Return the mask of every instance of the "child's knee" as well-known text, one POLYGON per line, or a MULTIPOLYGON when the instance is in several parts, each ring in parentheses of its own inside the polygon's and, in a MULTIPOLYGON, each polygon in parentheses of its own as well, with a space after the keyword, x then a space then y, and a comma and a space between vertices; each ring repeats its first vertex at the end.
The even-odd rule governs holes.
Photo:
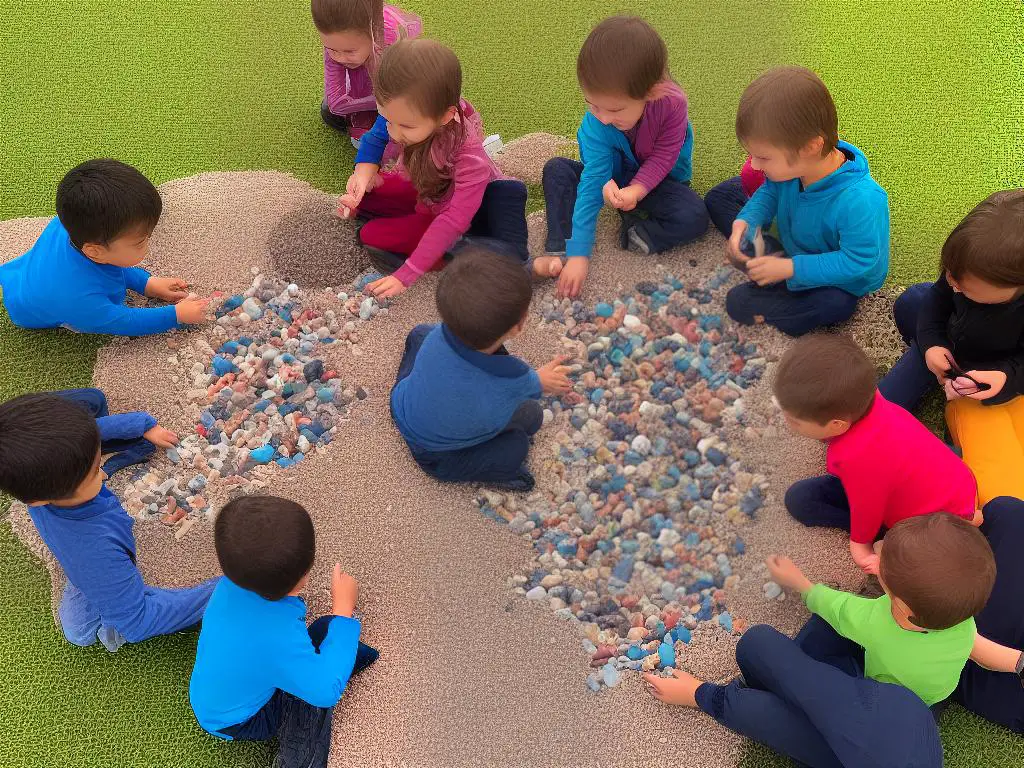
POLYGON ((815 505, 818 496, 806 482, 796 482, 787 489, 784 499, 785 506, 790 515, 800 523, 807 525, 810 518, 810 511, 815 505))
POLYGON ((754 312, 751 304, 752 298, 752 290, 756 287, 753 283, 747 282, 734 287, 727 292, 725 304, 727 313, 734 321, 744 324, 754 324, 754 312))
POLYGON ((551 185, 559 185, 570 184, 574 186, 578 183, 579 177, 575 169, 575 164, 572 160, 562 157, 554 157, 547 161, 544 166, 542 172, 542 185, 547 188, 551 185))
POLYGON ((766 645, 776 642, 781 638, 786 639, 778 630, 766 624, 758 624, 748 628, 741 637, 736 648, 736 659, 741 668, 764 657, 766 645))

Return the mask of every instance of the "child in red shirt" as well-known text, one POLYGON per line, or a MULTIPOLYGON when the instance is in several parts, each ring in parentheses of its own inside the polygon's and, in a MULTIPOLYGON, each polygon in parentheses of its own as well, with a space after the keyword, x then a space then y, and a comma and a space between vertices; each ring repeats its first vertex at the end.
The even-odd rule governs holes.
POLYGON ((905 518, 942 511, 980 523, 977 507, 977 484, 968 466, 911 414, 885 399, 877 390, 877 373, 865 354, 850 337, 817 333, 797 340, 781 359, 774 383, 774 394, 793 432, 827 442, 827 475, 796 482, 787 492, 785 502, 790 514, 805 525, 837 527, 850 531, 850 553, 855 562, 867 573, 878 574, 878 557, 871 546, 881 533, 905 518))

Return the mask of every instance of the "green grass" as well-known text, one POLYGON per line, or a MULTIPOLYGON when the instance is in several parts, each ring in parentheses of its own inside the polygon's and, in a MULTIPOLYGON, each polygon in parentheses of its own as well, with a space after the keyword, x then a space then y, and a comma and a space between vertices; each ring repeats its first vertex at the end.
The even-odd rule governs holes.
MULTIPOLYGON (((305 0, 254 3, 249 0, 70 0, 0 0, 0 71, 5 72, 0 119, 6 141, 0 185, 0 218, 52 214, 54 187, 67 168, 90 157, 113 155, 138 166, 157 183, 205 171, 268 169, 284 170, 330 191, 342 187, 353 156, 348 141, 321 125, 318 114, 321 86, 320 54, 305 0)), ((740 91, 755 74, 774 63, 801 62, 821 72, 839 104, 842 134, 868 152, 875 176, 889 190, 893 213, 893 281, 907 283, 932 276, 938 249, 951 224, 992 189, 1024 183, 1021 94, 1022 9, 1016 0, 977 0, 967 9, 948 0, 844 3, 833 0, 647 0, 642 8, 670 44, 672 72, 689 93, 696 131, 695 186, 701 191, 736 172, 743 158, 731 126, 740 91)), ((116 654, 64 644, 49 615, 47 574, 3 526, 0 531, 0 711, 5 714, 0 750, 2 766, 247 766, 267 763, 265 749, 220 744, 202 734, 191 717, 185 692, 196 638, 186 635, 124 648, 116 654)), ((463 62, 466 94, 483 113, 488 128, 509 139, 535 130, 573 135, 583 109, 574 76, 574 54, 594 21, 636 5, 590 0, 460 0, 410 0, 405 6, 423 14, 427 32, 453 45, 463 62)), ((27 391, 86 385, 100 340, 66 334, 17 332, 0 312, 0 400, 27 391)), ((1021 740, 955 709, 942 722, 950 766, 1024 763, 1021 740)), ((751 750, 746 766, 779 764, 759 750, 751 750)))

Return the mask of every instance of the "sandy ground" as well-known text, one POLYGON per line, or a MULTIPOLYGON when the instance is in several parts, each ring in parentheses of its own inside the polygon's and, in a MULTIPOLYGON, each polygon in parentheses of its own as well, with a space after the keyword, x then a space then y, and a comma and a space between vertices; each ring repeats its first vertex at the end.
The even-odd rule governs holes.
MULTIPOLYGON (((594 695, 585 688, 587 662, 575 627, 513 595, 507 578, 528 568, 533 547, 476 511, 473 487, 440 486, 417 470, 389 417, 387 398, 408 329, 436 317, 432 299, 436 277, 428 276, 360 331, 363 356, 333 350, 326 360, 349 382, 370 392, 326 453, 273 476, 272 492, 300 501, 311 512, 318 530, 318 556, 309 599, 311 617, 328 609, 327 574, 337 560, 360 581, 365 640, 382 651, 379 662, 350 686, 337 710, 331 766, 345 766, 674 766, 691 755, 707 768, 735 766, 743 742, 701 714, 662 706, 645 692, 637 675, 628 675, 619 687, 594 695)), ((306 288, 325 285, 344 290, 365 265, 349 224, 332 217, 334 199, 288 176, 275 173, 216 173, 164 184, 165 214, 154 236, 151 272, 185 277, 199 293, 248 288, 252 267, 291 278, 306 288)), ((769 475, 773 490, 757 521, 743 531, 748 555, 735 561, 742 582, 730 597, 732 614, 751 623, 769 622, 792 634, 807 616, 799 601, 765 602, 763 556, 777 551, 789 553, 816 579, 854 590, 863 582, 850 563, 842 533, 804 529, 789 518, 781 504, 785 488, 795 480, 823 471, 823 447, 788 434, 771 405, 769 375, 745 397, 748 410, 773 426, 763 437, 733 436, 751 470, 769 475)), ((190 341, 187 333, 113 342, 100 352, 93 380, 110 396, 112 410, 149 410, 168 428, 192 429, 182 404, 187 382, 168 361, 173 345, 190 341)), ((584 300, 610 298, 657 273, 659 262, 691 283, 720 267, 723 240, 713 229, 699 242, 656 259, 618 251, 613 219, 605 217, 584 300)), ((184 585, 217 572, 210 525, 198 524, 179 542, 158 522, 136 525, 141 567, 149 584, 184 585)), ((869 298, 849 328, 882 366, 900 350, 886 297, 869 298)), ((734 671, 734 638, 713 629, 698 631, 682 665, 712 679, 727 679, 734 671)), ((539 365, 559 351, 559 333, 537 317, 512 351, 539 365)), ((509 168, 538 181, 542 161, 564 143, 544 136, 514 145, 509 168)), ((36 219, 0 223, 0 261, 13 258, 29 246, 46 222, 36 219)), ((541 432, 532 459, 542 488, 555 425, 541 432)), ((24 510, 16 507, 9 517, 20 538, 46 559, 24 510)), ((754 328, 748 334, 772 356, 784 351, 786 340, 772 329, 754 328)), ((530 216, 531 245, 539 249, 544 227, 543 212, 530 216)), ((553 289, 538 283, 535 304, 553 289)))

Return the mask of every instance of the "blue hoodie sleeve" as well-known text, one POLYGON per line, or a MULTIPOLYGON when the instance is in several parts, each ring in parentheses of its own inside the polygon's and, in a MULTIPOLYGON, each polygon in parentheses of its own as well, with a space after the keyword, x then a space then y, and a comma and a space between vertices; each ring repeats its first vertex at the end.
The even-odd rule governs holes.
POLYGON ((614 177, 615 165, 614 148, 600 137, 601 124, 588 112, 582 122, 577 134, 581 157, 584 167, 578 188, 572 221, 572 237, 566 241, 566 257, 591 257, 596 236, 597 219, 604 204, 603 186, 614 177))
POLYGON ((97 293, 78 295, 75 304, 68 308, 63 324, 78 332, 132 336, 152 335, 168 331, 178 326, 175 305, 149 308, 136 308, 111 302, 107 296, 97 293))
POLYGON ((140 267, 124 268, 124 275, 126 287, 138 294, 145 295, 145 289, 151 274, 146 270, 140 267))
POLYGON ((96 419, 96 423, 100 433, 101 441, 105 442, 111 440, 128 440, 142 437, 146 431, 157 425, 157 420, 149 414, 144 412, 131 412, 129 413, 110 415, 96 419))
POLYGON ((288 638, 282 646, 286 651, 275 661, 278 667, 277 686, 288 693, 316 707, 327 708, 335 706, 340 699, 354 668, 361 626, 358 620, 337 615, 329 624, 326 636, 317 653, 303 624, 296 623, 292 630, 294 637, 288 638))
POLYGON ((390 139, 387 129, 387 120, 382 116, 378 116, 371 129, 362 136, 356 155, 355 164, 365 163, 381 164, 386 147, 390 139))
POLYGON ((777 183, 766 180, 755 192, 743 207, 737 217, 747 223, 751 237, 757 227, 761 227, 765 233, 778 214, 779 196, 777 183))
POLYGON ((888 270, 889 231, 887 210, 880 212, 872 200, 860 196, 850 200, 848 205, 839 214, 837 222, 840 247, 837 251, 815 254, 791 254, 794 268, 794 276, 786 281, 790 290, 801 290, 825 286, 846 287, 852 284, 870 285, 862 294, 880 287, 888 270), (865 283, 865 279, 879 274, 882 278, 865 283), (880 261, 885 262, 880 270, 880 261))

